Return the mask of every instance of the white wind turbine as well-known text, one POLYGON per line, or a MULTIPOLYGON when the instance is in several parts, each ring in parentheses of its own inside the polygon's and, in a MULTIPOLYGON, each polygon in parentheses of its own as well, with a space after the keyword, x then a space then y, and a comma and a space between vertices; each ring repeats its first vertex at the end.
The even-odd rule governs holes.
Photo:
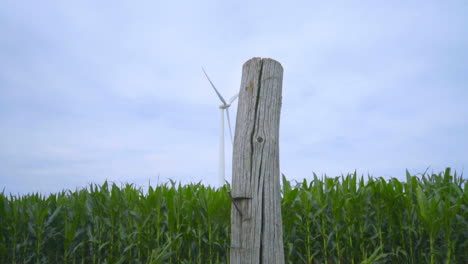
POLYGON ((224 113, 226 110, 226 114, 230 133, 231 143, 233 142, 231 125, 230 124, 230 117, 228 109, 238 96, 239 94, 234 95, 228 102, 224 99, 208 76, 205 70, 202 68, 205 75, 208 80, 222 103, 219 107, 220 109, 220 117, 221 125, 220 123, 219 154, 219 181, 222 186, 225 182, 225 162, 224 139, 224 113))

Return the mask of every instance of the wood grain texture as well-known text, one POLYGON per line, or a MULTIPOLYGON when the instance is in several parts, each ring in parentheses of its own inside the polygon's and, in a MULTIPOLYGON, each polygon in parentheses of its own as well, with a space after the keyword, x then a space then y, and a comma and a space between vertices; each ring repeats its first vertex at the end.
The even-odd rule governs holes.
POLYGON ((279 146, 279 131, 281 104, 283 68, 277 61, 270 59, 253 58, 243 65, 242 79, 240 90, 234 142, 232 190, 231 194, 233 204, 231 214, 231 239, 230 264, 284 264, 284 258, 280 193, 279 146))

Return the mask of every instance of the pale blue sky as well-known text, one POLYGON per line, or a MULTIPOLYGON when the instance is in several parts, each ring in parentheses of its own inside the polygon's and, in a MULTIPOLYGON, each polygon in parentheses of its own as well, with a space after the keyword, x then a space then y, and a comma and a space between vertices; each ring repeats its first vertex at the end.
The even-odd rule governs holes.
MULTIPOLYGON (((185 183, 194 182, 217 185, 219 101, 200 70, 203 65, 223 95, 229 98, 239 90, 242 64, 252 57, 269 57, 281 62, 284 68, 283 97, 280 138, 281 171, 290 179, 310 178, 313 172, 334 176, 357 170, 359 174, 403 178, 407 169, 414 173, 421 173, 428 167, 437 172, 448 166, 460 172, 468 167, 468 1, 236 1, 79 1, 19 1, 5 0, 0 11, 0 188, 12 193, 52 192, 86 186, 90 182, 101 184, 104 180, 133 183, 142 186, 171 179, 185 183)), ((227 176, 230 181, 231 148, 227 143, 227 176)), ((230 114, 235 118, 235 104, 230 114)))

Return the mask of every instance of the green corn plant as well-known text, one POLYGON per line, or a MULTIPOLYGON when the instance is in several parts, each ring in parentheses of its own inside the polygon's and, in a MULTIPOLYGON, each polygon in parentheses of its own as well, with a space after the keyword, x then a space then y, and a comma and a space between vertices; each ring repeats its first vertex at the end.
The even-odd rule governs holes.
MULTIPOLYGON (((220 188, 205 186, 200 183, 184 185, 171 181, 144 190, 132 184, 118 185, 107 181, 101 185, 91 184, 87 188, 48 195, 32 194, 17 196, 0 194, 0 263, 206 263, 210 264, 229 263, 231 201, 228 193, 230 186, 226 185, 220 188)), ((467 180, 448 169, 439 174, 406 175, 406 181, 358 176, 356 172, 338 177, 327 177, 319 178, 314 174, 311 181, 290 182, 282 175, 282 210, 286 263, 356 263, 466 263, 468 242, 468 192, 466 188, 467 180)))
POLYGON ((436 194, 429 198, 423 191, 421 187, 416 188, 419 211, 419 217, 429 236, 430 246, 430 262, 431 264, 435 263, 435 258, 436 252, 435 245, 435 241, 438 235, 440 228, 440 224, 441 220, 439 214, 438 216, 440 205, 440 197, 436 194))

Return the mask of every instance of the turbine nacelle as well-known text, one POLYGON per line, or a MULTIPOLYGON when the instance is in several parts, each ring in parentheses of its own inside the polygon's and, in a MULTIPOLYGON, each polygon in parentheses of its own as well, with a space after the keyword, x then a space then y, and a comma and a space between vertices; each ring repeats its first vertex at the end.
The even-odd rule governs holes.
POLYGON ((236 100, 238 96, 238 94, 237 94, 231 98, 230 99, 228 102, 230 103, 224 103, 219 106, 219 108, 224 109, 226 109, 230 107, 232 103, 232 102, 236 100))

